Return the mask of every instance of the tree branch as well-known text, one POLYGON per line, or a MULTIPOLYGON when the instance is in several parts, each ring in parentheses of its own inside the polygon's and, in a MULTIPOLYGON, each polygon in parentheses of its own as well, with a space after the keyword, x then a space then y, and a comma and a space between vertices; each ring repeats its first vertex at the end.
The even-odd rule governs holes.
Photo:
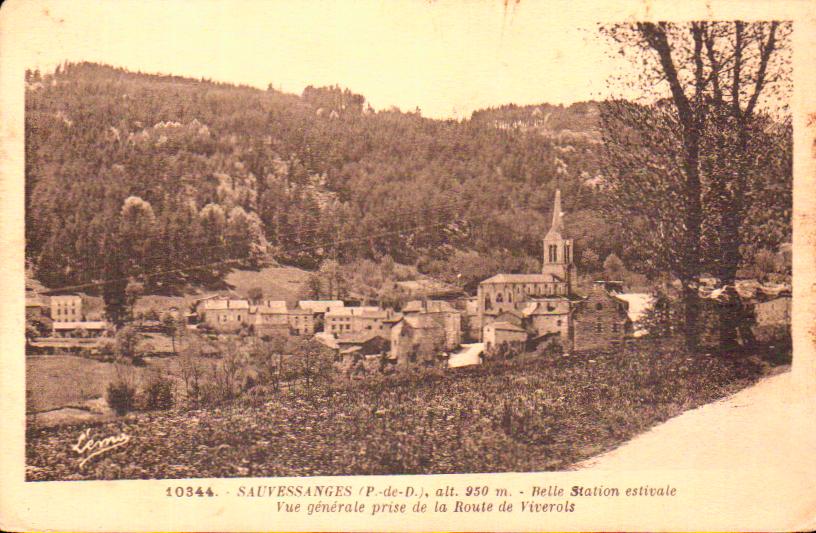
POLYGON ((755 107, 760 93, 761 93, 765 79, 769 59, 775 48, 775 43, 776 31, 779 24, 778 21, 772 21, 770 29, 767 43, 763 43, 761 35, 760 38, 760 46, 761 52, 760 63, 755 84, 754 91, 750 99, 745 112, 745 116, 751 116, 755 107))
POLYGON ((733 116, 739 119, 741 115, 740 96, 741 71, 742 59, 744 22, 740 21, 735 21, 735 46, 734 59, 733 78, 731 90, 732 96, 732 112, 733 116))
POLYGON ((672 56, 671 50, 663 23, 659 25, 652 23, 637 23, 638 29, 652 49, 658 54, 661 65, 671 90, 672 96, 677 107, 679 116, 684 125, 690 129, 693 125, 694 119, 689 101, 681 86, 678 75, 672 56))
POLYGON ((706 27, 704 40, 710 65, 711 65, 711 72, 709 78, 712 84, 714 100, 719 105, 721 105, 723 101, 723 97, 719 79, 719 72, 720 66, 716 56, 714 38, 713 34, 709 27, 706 27))

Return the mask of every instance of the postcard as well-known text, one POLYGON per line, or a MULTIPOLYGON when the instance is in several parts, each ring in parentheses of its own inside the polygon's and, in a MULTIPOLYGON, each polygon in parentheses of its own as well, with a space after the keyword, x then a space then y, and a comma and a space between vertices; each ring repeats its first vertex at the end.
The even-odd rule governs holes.
POLYGON ((816 188, 816 17, 812 2, 480 0, 251 1, 247 0, 94 1, 10 0, 0 8, 0 256, 0 386, 0 528, 13 531, 792 531, 816 529, 816 188))

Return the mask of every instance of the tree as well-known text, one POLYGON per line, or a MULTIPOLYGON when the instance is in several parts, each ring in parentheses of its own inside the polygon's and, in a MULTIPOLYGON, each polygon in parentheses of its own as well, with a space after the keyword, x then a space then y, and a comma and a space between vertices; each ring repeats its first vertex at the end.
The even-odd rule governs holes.
POLYGON ((172 349, 174 354, 177 353, 176 346, 176 339, 185 330, 183 323, 179 320, 171 313, 165 313, 162 318, 162 325, 167 334, 171 336, 172 349))
POLYGON ((319 273, 312 272, 308 275, 307 282, 304 288, 305 299, 320 300, 324 294, 322 288, 323 284, 319 273))
POLYGON ((230 210, 225 229, 225 239, 228 246, 228 255, 230 259, 246 260, 250 266, 257 266, 265 254, 266 242, 263 232, 262 223, 255 213, 248 214, 241 206, 236 206, 230 210))
POLYGON ((247 295, 251 303, 255 304, 259 304, 263 299, 264 294, 262 287, 252 287, 248 290, 247 295))
POLYGON ((200 361, 205 354, 207 344, 205 340, 198 335, 193 335, 183 348, 178 359, 179 373, 185 386, 185 392, 188 400, 191 404, 196 405, 200 398, 203 375, 203 367, 200 361))
MULTIPOLYGON (((696 282, 706 265, 706 242, 717 241, 716 268, 722 283, 733 283, 740 260, 741 231, 745 213, 747 178, 753 155, 748 149, 752 135, 752 123, 763 89, 771 85, 782 109, 786 108, 785 80, 789 80, 790 48, 787 42, 792 28, 788 22, 733 22, 647 23, 625 23, 602 26, 601 31, 618 43, 622 52, 643 66, 636 84, 643 91, 668 89, 668 97, 649 107, 616 102, 606 108, 602 122, 607 150, 605 156, 613 191, 626 193, 610 211, 617 214, 618 223, 645 229, 645 243, 683 284, 684 330, 687 347, 697 347, 699 308, 696 282), (631 146, 633 138, 661 149, 650 159, 642 148, 627 153, 624 147, 631 146), (706 224, 706 214, 719 213, 719 224, 706 224), (639 216, 646 217, 651 226, 631 220, 639 216), (639 171, 633 163, 639 159, 642 164, 639 171), (615 163, 612 154, 624 160, 615 163), (638 188, 637 181, 643 181, 646 186, 638 188)), ((736 326, 725 310, 721 317, 721 339, 724 348, 734 343, 736 326)))
POLYGON ((134 358, 137 354, 137 346, 140 340, 141 336, 134 326, 129 325, 121 328, 115 335, 115 344, 116 354, 120 357, 134 358))
POLYGON ((313 339, 305 339, 307 340, 297 341, 289 348, 292 354, 292 362, 296 368, 296 372, 305 380, 305 384, 307 391, 311 392, 313 384, 327 379, 333 369, 331 351, 324 345, 313 339))
POLYGON ((600 259, 597 253, 591 248, 586 248, 581 254, 581 265, 582 269, 588 272, 595 272, 598 270, 600 259))
POLYGON ((321 265, 319 272, 320 277, 323 285, 327 287, 326 294, 330 299, 342 299, 346 294, 346 288, 345 281, 341 273, 341 266, 336 260, 326 260, 321 265))
MULTIPOLYGON (((106 318, 117 328, 121 328, 127 319, 129 307, 126 292, 128 280, 125 274, 124 258, 116 252, 116 248, 111 248, 103 256, 103 266, 102 273, 104 280, 102 290, 106 318)), ((117 237, 113 236, 105 243, 114 242, 117 237)), ((103 244, 103 248, 108 247, 103 244)))
POLYGON ((126 273, 133 276, 149 274, 153 268, 157 258, 153 254, 155 240, 154 236, 156 231, 156 218, 152 207, 150 203, 137 196, 129 196, 123 203, 120 215, 120 248, 118 252, 126 262, 126 273))
POLYGON ((626 270, 625 266, 620 258, 612 252, 605 260, 603 264, 604 272, 608 280, 621 280, 626 270))
POLYGON ((144 294, 144 286, 142 283, 131 280, 129 280, 125 289, 125 302, 129 309, 129 317, 132 321, 134 317, 134 308, 138 298, 144 294))

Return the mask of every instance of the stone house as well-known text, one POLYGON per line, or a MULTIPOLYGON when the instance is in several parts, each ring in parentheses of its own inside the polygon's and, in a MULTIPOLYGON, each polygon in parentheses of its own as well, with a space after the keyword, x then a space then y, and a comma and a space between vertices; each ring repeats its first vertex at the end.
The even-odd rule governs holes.
POLYGON ((390 358, 399 366, 406 366, 416 364, 422 364, 426 366, 434 366, 443 361, 446 349, 446 330, 443 318, 434 314, 417 314, 415 315, 406 315, 392 327, 390 336, 391 344, 390 358))
POLYGON ((337 345, 334 364, 336 370, 349 378, 362 378, 369 374, 382 372, 387 365, 390 346, 390 341, 378 333, 372 332, 361 332, 357 333, 345 334, 336 339, 337 345))
POLYGON ((324 314, 325 326, 325 331, 336 335, 366 331, 384 332, 383 322, 391 316, 387 312, 375 306, 360 306, 358 307, 351 307, 335 308, 324 314))
POLYGON ((445 341, 444 348, 447 350, 452 350, 456 348, 461 344, 462 338, 462 316, 461 312, 454 308, 449 302, 440 300, 415 300, 409 302, 403 307, 402 312, 406 317, 410 317, 424 315, 433 315, 436 319, 437 323, 441 323, 445 331, 445 341))
POLYGON ((459 307, 463 310, 462 317, 462 333, 467 340, 476 340, 481 338, 481 333, 479 319, 479 302, 477 296, 469 296, 460 298, 457 303, 459 307))
POLYGON ((572 316, 575 305, 575 300, 559 298, 534 299, 522 308, 522 313, 525 318, 529 329, 534 337, 542 337, 553 333, 559 335, 563 342, 569 343, 572 336, 571 328, 572 316))
POLYGON ((351 350, 362 355, 371 355, 387 353, 390 348, 390 340, 375 332, 361 332, 359 333, 345 334, 337 338, 338 349, 341 354, 347 351, 351 350))
POLYGON ((25 312, 26 320, 42 320, 47 318, 47 313, 48 307, 39 296, 33 293, 29 293, 28 288, 25 297, 25 312))
POLYGON ((605 350, 622 345, 626 334, 631 326, 628 316, 628 302, 616 296, 614 292, 607 289, 607 284, 603 281, 595 281, 590 295, 578 304, 573 321, 573 337, 572 342, 574 351, 597 350, 605 350))
POLYGON ((315 315, 312 311, 298 307, 288 311, 288 322, 290 329, 292 335, 313 335, 316 330, 316 319, 315 315))
POLYGON ((84 320, 83 309, 83 301, 81 296, 77 294, 60 294, 51 296, 50 297, 51 319, 57 322, 78 322, 84 320))
POLYGON ((250 306, 248 300, 240 299, 214 298, 200 301, 196 307, 196 311, 200 322, 205 324, 215 330, 221 332, 232 332, 240 330, 242 327, 251 325, 250 316, 250 306))
POLYGON ((281 300, 263 300, 259 306, 250 306, 250 323, 253 334, 260 337, 266 337, 279 336, 288 337, 291 333, 291 329, 289 311, 286 302, 281 300))
POLYGON ((528 331, 520 326, 508 322, 500 321, 489 323, 484 329, 484 342, 486 351, 490 351, 496 349, 504 343, 517 349, 523 349, 528 338, 528 331))

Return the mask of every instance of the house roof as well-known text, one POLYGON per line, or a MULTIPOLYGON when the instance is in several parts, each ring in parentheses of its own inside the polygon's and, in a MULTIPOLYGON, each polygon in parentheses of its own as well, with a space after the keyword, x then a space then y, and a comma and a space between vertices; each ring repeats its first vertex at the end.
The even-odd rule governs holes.
POLYGON ((205 310, 231 310, 244 309, 249 310, 249 302, 246 300, 224 299, 209 299, 201 302, 202 305, 205 310))
POLYGON ((310 310, 313 312, 327 312, 327 309, 344 308, 344 302, 339 300, 302 300, 298 302, 299 307, 310 310))
POLYGON ((497 274, 481 282, 481 284, 504 283, 548 283, 559 282, 563 281, 559 277, 552 274, 497 274))
POLYGON ((375 312, 382 311, 379 307, 373 306, 361 306, 357 307, 346 307, 333 309, 325 314, 329 317, 338 316, 360 316, 365 313, 370 313, 375 312))
POLYGON ((405 322, 415 329, 427 329, 442 328, 443 326, 440 322, 431 315, 427 314, 418 314, 416 315, 408 315, 404 317, 405 322))
POLYGON ((314 339, 326 346, 332 349, 336 349, 340 347, 339 346, 336 338, 331 334, 327 332, 319 332, 314 335, 314 339))
POLYGON ((288 312, 286 301, 282 301, 266 300, 264 305, 257 306, 255 313, 256 312, 260 314, 287 314, 288 312))
POLYGON ((404 313, 421 312, 455 312, 455 310, 449 302, 442 300, 414 300, 407 303, 402 309, 404 313))
POLYGON ((55 293, 50 295, 51 300, 65 299, 69 299, 73 300, 77 299, 81 299, 80 295, 76 293, 55 293))
POLYGON ((384 320, 392 317, 392 314, 385 310, 378 310, 376 311, 364 311, 358 315, 362 318, 379 319, 384 320))
POLYGON ((516 332, 527 333, 528 332, 524 329, 508 322, 495 322, 488 325, 497 330, 508 331, 512 331, 516 332))
POLYGON ((354 353, 360 351, 361 351, 362 347, 360 346, 351 346, 351 347, 343 349, 340 353, 345 354, 354 353))

